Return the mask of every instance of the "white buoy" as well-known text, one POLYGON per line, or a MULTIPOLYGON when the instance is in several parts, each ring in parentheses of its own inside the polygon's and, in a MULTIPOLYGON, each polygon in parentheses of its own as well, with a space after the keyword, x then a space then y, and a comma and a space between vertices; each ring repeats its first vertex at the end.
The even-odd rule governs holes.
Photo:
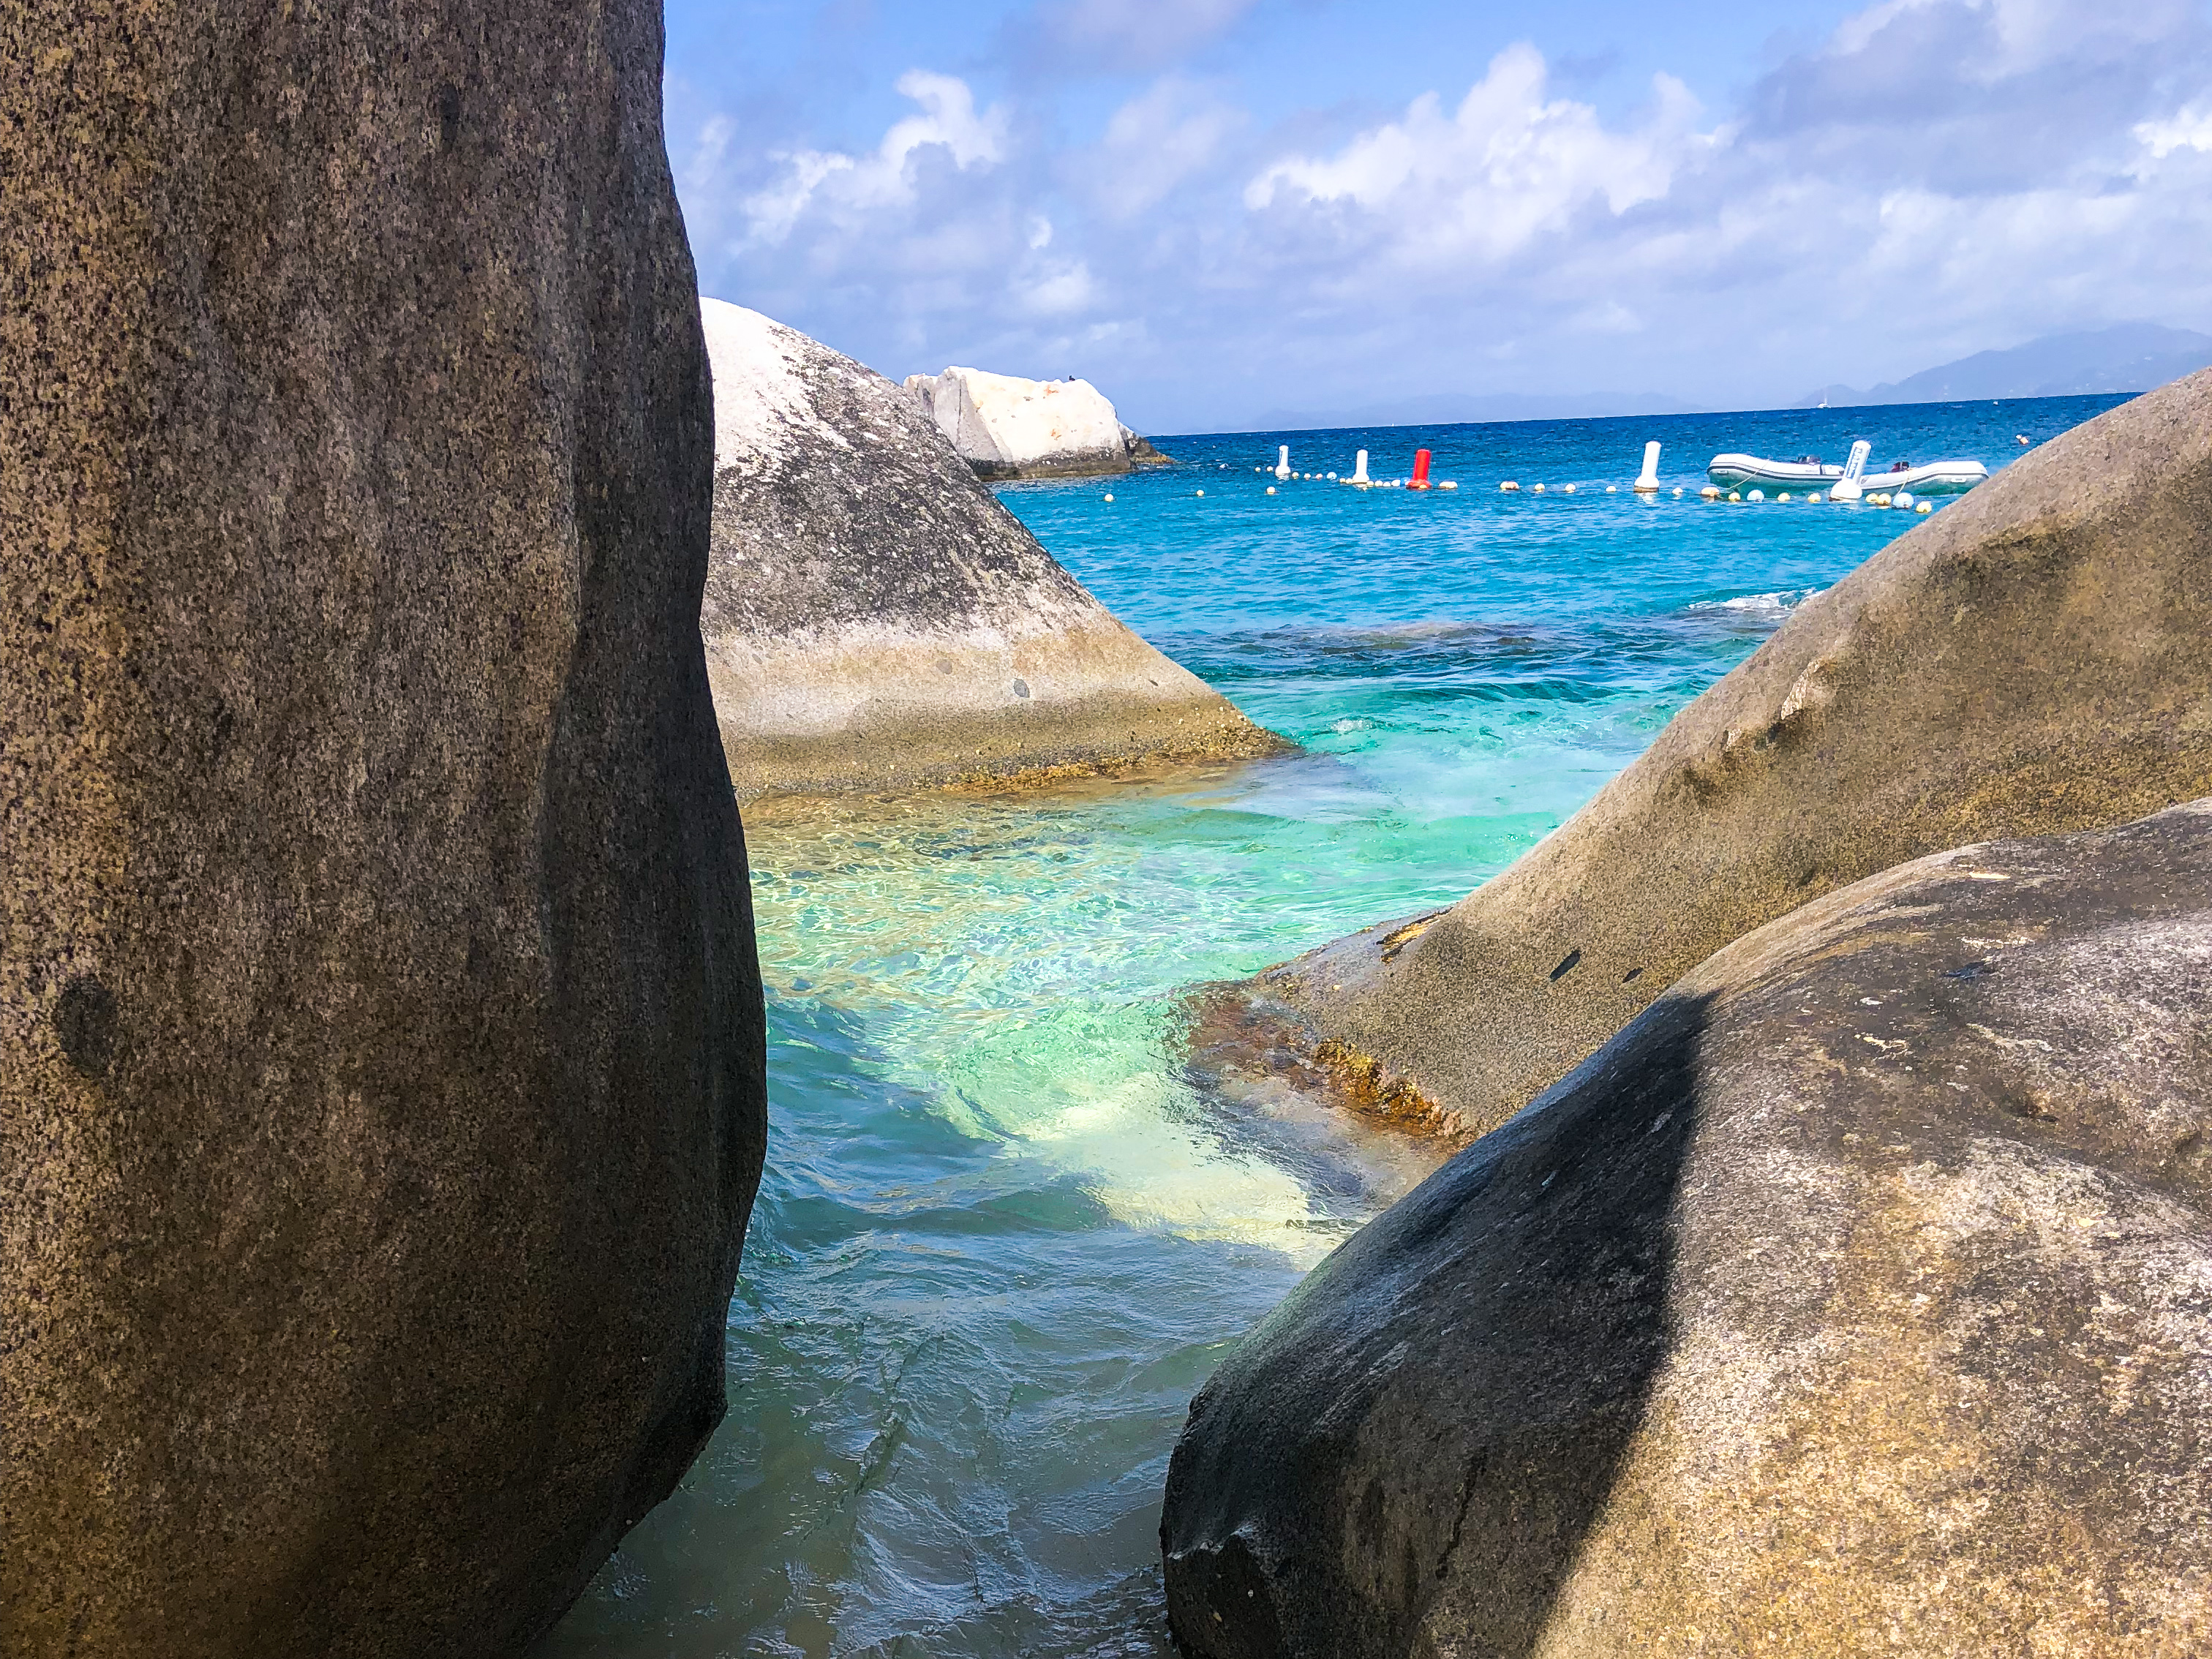
POLYGON ((1673 495, 1675 499, 1681 499, 1685 493, 1684 489, 1677 486, 1673 491, 1673 495))
POLYGON ((1545 493, 1546 487, 1543 483, 1540 483, 1534 486, 1534 493, 1545 493))
POLYGON ((1918 514, 1927 514, 1932 511, 1931 503, 1922 500, 1916 506, 1914 511, 1918 514))
POLYGON ((1700 493, 1701 499, 1711 500, 1718 500, 1723 493, 1717 486, 1709 484, 1701 489, 1700 493))
POLYGON ((1742 498, 1740 492, 1731 491, 1728 494, 1727 500, 1732 502, 1740 502, 1742 498))
POLYGON ((1277 490, 1275 486, 1271 485, 1267 487, 1266 494, 1272 496, 1277 494, 1277 490))
POLYGON ((1915 503, 1915 498, 1908 492, 1898 492, 1892 498, 1892 506, 1902 509, 1910 509, 1915 503))
POLYGON ((1792 499, 1790 493, 1785 491, 1778 494, 1776 499, 1779 502, 1790 502, 1792 499))
POLYGON ((1618 493, 1618 486, 1607 485, 1606 488, 1606 493, 1618 493))
POLYGON ((1446 491, 1455 491, 1459 486, 1455 481, 1446 480, 1437 483, 1434 487, 1437 489, 1446 491))
POLYGON ((1331 471, 1326 475, 1328 481, 1339 481, 1339 476, 1335 471, 1331 471))
POLYGON ((1499 488, 1500 493, 1517 493, 1522 488, 1516 481, 1507 480, 1501 482, 1499 488))
POLYGON ((1831 501, 1855 501, 1862 499, 1863 493, 1863 472, 1871 448, 1870 441, 1860 439, 1853 443, 1842 475, 1830 487, 1828 493, 1831 501))
POLYGON ((1563 487, 1563 493, 1571 494, 1576 492, 1577 488, 1575 484, 1571 483, 1563 487))
POLYGON ((1274 474, 1279 481, 1287 481, 1291 476, 1290 459, 1290 450, 1287 445, 1279 447, 1279 459, 1274 474))
POLYGON ((1110 492, 1104 495, 1103 498, 1105 503, 1111 504, 1115 500, 1115 495, 1110 492))
POLYGON ((1808 495, 1807 498, 1809 503, 1819 504, 1824 499, 1820 492, 1815 491, 1808 495))
POLYGON ((1765 499, 1763 490, 1754 489, 1748 493, 1747 500, 1752 502, 1763 502, 1765 499))
POLYGON ((1368 484, 1370 481, 1368 471, 1369 452, 1364 448, 1357 452, 1355 469, 1351 480, 1354 484, 1368 484))
POLYGON ((1204 489, 1198 489, 1195 493, 1198 497, 1202 498, 1205 495, 1204 489))
POLYGON ((1662 445, 1657 441, 1650 441, 1645 445, 1643 467, 1632 487, 1638 491, 1656 491, 1659 487, 1656 473, 1656 465, 1662 445))

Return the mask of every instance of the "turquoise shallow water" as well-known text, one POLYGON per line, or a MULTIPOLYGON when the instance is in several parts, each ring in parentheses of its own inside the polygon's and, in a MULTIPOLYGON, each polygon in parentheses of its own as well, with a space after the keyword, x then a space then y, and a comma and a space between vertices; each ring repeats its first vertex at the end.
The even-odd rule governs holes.
POLYGON ((772 1044, 770 1158, 729 1324, 732 1414, 678 1495, 641 1525, 540 1654, 665 1659, 742 1655, 1164 1655, 1157 1556, 1158 1493, 1188 1400, 1226 1351, 1319 1257, 1423 1171, 1419 1152, 1227 1109, 1185 1073, 1176 1054, 1176 991, 1248 973, 1359 926, 1453 899, 1509 863, 1641 750, 1676 708, 1746 655, 1802 599, 1872 555, 1911 521, 1881 509, 1698 502, 1705 459, 1723 448, 1840 459, 1853 436, 1873 439, 1876 462, 1973 456, 1996 467, 2116 398, 1165 441, 1180 465, 1132 480, 1010 487, 1006 502, 1130 624, 1308 751, 1295 758, 1053 792, 748 813, 772 1044), (1346 471, 1363 446, 1377 477, 1402 473, 1422 443, 1460 491, 1423 496, 1257 477, 1284 441, 1304 471, 1346 471), (1626 492, 1648 436, 1662 440, 1662 478, 1690 492, 1646 502, 1626 492), (1501 477, 1553 488, 1501 497, 1501 477))

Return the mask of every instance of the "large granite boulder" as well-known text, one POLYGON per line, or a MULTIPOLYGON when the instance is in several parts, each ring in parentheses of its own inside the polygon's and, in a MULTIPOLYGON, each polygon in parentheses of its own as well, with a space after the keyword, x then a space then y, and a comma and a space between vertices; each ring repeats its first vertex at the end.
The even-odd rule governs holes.
POLYGON ((1170 459, 1119 421, 1112 404, 1090 382, 1079 379, 1042 381, 955 366, 937 375, 909 375, 904 384, 958 453, 981 477, 992 480, 1121 474, 1140 466, 1168 464, 1170 459))
POLYGON ((367 9, 264 0, 27 1, 1 13, 0 631, 0 1650, 26 1656, 514 1655, 573 1599, 625 1529, 672 1487, 724 1409, 722 1327, 763 1145, 763 1030, 740 830, 714 721, 696 623, 710 529, 712 412, 694 280, 660 137, 660 10, 651 0, 415 0, 367 9))
POLYGON ((957 781, 1111 769, 1148 759, 1246 758, 1289 747, 1130 631, 1047 553, 956 454, 921 408, 896 385, 840 354, 752 311, 711 300, 702 303, 717 390, 714 546, 702 623, 722 734, 740 794, 901 788, 957 781))
POLYGON ((1503 1121, 1716 949, 1818 895, 1911 858, 1981 839, 2115 823, 2212 791, 2212 370, 2110 410, 2026 457, 1805 604, 1750 659, 1678 714, 1648 750, 1555 834, 1449 910, 1358 934, 1265 974, 1252 991, 1310 1028, 1307 1045, 1401 1115, 1468 1139, 1503 1121))
POLYGON ((1466 1152, 1335 1253, 1225 1364, 1198 1398, 1170 1470, 1164 1531, 1171 1624, 1191 1656, 1802 1656, 2177 1655, 2212 1650, 2212 800, 2116 830, 1969 848, 1911 863, 1821 898, 1716 954, 1529 1109, 1466 1152))

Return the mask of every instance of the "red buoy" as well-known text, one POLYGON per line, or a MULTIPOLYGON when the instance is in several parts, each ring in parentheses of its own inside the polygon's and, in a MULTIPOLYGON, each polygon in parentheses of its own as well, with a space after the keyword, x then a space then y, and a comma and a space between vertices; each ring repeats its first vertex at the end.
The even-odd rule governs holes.
POLYGON ((1432 459, 1431 452, 1425 447, 1416 451, 1413 475, 1407 485, 1410 489, 1425 489, 1430 488, 1430 473, 1432 459))

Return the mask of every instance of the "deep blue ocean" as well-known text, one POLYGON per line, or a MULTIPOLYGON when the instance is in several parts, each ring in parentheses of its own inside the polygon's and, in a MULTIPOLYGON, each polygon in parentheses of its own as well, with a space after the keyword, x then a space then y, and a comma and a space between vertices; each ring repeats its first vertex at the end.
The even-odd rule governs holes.
POLYGON ((1996 469, 2120 399, 2100 398, 1158 440, 1179 465, 1127 479, 1008 486, 1002 498, 1125 622, 1305 751, 1285 759, 1031 793, 747 810, 770 1030, 771 1146, 729 1326, 730 1417, 677 1495, 644 1522, 539 1652, 550 1659, 708 1659, 708 1656, 1164 1656, 1157 1538, 1159 1488, 1188 1401, 1229 1348, 1327 1251, 1425 1171, 1424 1152, 1312 1134, 1243 1137, 1185 1071, 1176 1042, 1178 990, 1251 972, 1361 926, 1455 899, 1508 865, 1641 750, 1676 710, 1748 653, 1796 606, 1917 521, 1881 507, 1699 501, 1706 460, 1724 449, 1840 461, 1855 437, 1873 441, 1874 464, 1974 458, 1996 469), (1261 476, 1285 442, 1299 472, 1348 474, 1362 447, 1376 477, 1404 476, 1422 446, 1458 490, 1423 495, 1261 476), (1658 498, 1630 493, 1644 441, 1662 441, 1658 498))

